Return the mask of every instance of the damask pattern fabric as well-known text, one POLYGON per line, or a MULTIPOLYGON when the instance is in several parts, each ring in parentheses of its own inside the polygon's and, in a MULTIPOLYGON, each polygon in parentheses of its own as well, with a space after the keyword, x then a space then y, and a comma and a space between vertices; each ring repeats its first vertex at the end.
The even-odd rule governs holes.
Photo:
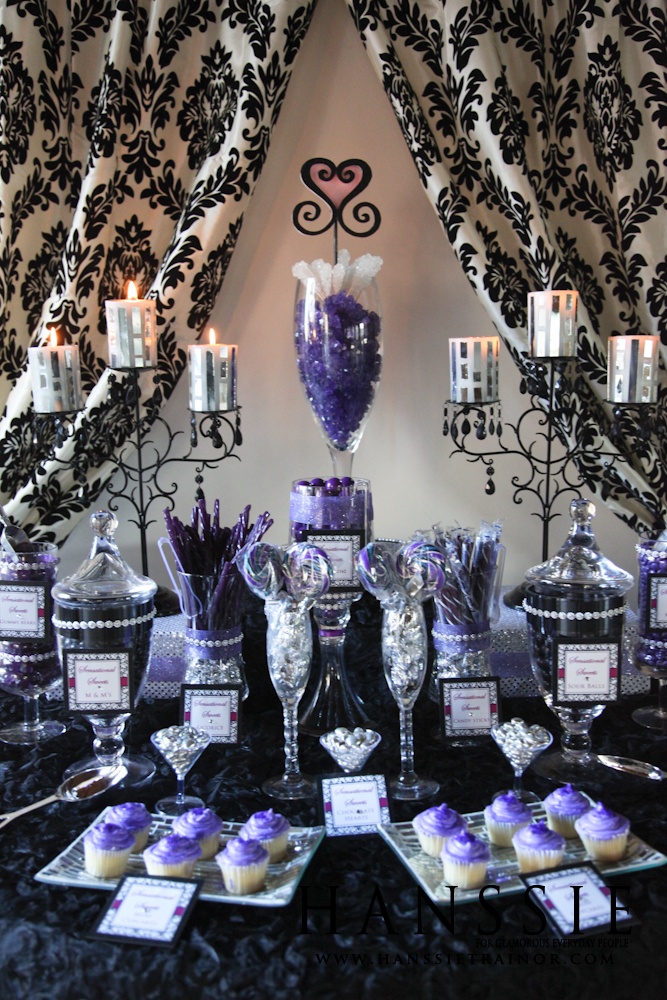
MULTIPOLYGON (((663 387, 647 439, 637 432, 637 410, 622 414, 619 435, 610 441, 610 407, 605 405, 607 341, 611 335, 643 333, 661 336, 663 355, 667 335, 667 8, 639 0, 580 0, 532 2, 518 0, 347 0, 348 6, 398 120, 426 192, 468 278, 527 380, 527 292, 543 289, 573 288, 580 294, 577 392, 564 381, 560 399, 563 416, 559 430, 567 447, 577 448, 577 464, 587 486, 635 529, 653 534, 664 526, 666 515, 667 422, 663 387)), ((547 398, 547 379, 536 385, 539 398, 547 398)))
POLYGON ((0 499, 20 524, 44 538, 62 540, 98 494, 114 468, 108 453, 124 441, 130 428, 126 408, 109 398, 104 300, 124 297, 128 278, 135 281, 142 296, 155 298, 159 339, 159 389, 142 380, 142 414, 148 424, 171 393, 187 361, 174 332, 190 329, 194 341, 205 327, 238 238, 245 209, 263 166, 297 53, 317 2, 245 2, 237 0, 94 0, 84 3, 57 0, 6 0, 0 7, 0 296, 2 324, 0 343, 0 404, 6 407, 0 426, 0 499), (80 347, 83 389, 88 395, 87 409, 77 418, 77 433, 58 451, 56 460, 46 460, 57 441, 36 439, 31 423, 31 394, 26 366, 28 347, 44 342, 51 325, 80 347))

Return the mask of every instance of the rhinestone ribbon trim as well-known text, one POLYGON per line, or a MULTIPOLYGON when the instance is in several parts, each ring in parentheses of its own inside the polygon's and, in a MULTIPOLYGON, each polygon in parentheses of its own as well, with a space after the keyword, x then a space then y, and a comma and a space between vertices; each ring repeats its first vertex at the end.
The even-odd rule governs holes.
POLYGON ((107 629, 126 627, 143 624, 153 619, 156 613, 155 609, 144 615, 131 618, 112 620, 70 621, 58 619, 54 616, 51 620, 56 627, 68 630, 107 629))

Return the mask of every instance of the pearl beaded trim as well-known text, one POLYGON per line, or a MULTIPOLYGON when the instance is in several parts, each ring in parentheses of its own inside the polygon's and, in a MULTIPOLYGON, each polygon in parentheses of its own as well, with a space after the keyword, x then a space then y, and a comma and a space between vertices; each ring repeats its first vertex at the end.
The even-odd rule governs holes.
POLYGON ((40 653, 19 655, 3 652, 0 656, 1 659, 25 663, 38 662, 54 658, 57 654, 55 649, 50 651, 40 653))
POLYGON ((109 620, 71 621, 58 619, 54 616, 51 621, 56 627, 68 630, 78 630, 127 627, 146 623, 154 618, 156 613, 154 608, 152 611, 142 616, 113 621, 109 620))
POLYGON ((231 638, 217 639, 196 639, 189 636, 187 634, 179 633, 179 637, 184 637, 188 645, 213 648, 228 646, 240 644, 242 640, 242 635, 238 635, 231 638))
POLYGON ((667 641, 649 639, 642 637, 637 637, 637 647, 647 647, 650 649, 663 649, 667 648, 667 641))
POLYGON ((483 632, 479 632, 469 635, 448 634, 434 628, 433 633, 440 640, 445 642, 460 643, 468 643, 488 639, 492 636, 491 630, 483 632))
POLYGON ((523 605, 523 609, 528 613, 542 618, 575 621, 588 621, 609 618, 624 614, 626 608, 625 604, 618 608, 592 612, 552 611, 533 608, 525 599, 523 605))

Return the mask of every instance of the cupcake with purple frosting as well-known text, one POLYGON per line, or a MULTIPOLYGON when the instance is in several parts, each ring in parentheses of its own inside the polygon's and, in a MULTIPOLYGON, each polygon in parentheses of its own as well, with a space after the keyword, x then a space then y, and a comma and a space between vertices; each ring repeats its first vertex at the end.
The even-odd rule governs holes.
POLYGON ((576 838, 577 834, 574 822, 591 808, 591 801, 582 793, 568 783, 564 786, 553 791, 544 800, 544 806, 546 814, 547 823, 550 828, 568 839, 576 838))
POLYGON ((237 895, 245 895, 260 891, 264 886, 269 859, 269 851, 255 840, 238 837, 229 840, 221 852, 217 854, 215 859, 221 871, 225 889, 230 893, 237 895))
POLYGON ((124 872, 134 844, 134 837, 132 833, 117 824, 105 822, 90 829, 84 836, 84 864, 86 872, 93 876, 103 878, 119 878, 124 872))
POLYGON ((466 822, 460 814, 444 803, 438 806, 431 807, 417 814, 412 821, 413 827, 418 836, 421 848, 431 857, 439 857, 448 838, 466 827, 466 822))
POLYGON ((128 802, 111 807, 106 815, 106 821, 120 826, 128 830, 134 837, 134 845, 131 853, 139 853, 144 849, 148 841, 152 818, 145 805, 138 802, 128 802))
POLYGON ((254 813, 240 830, 239 836, 244 839, 258 841, 269 853, 269 863, 273 864, 283 860, 286 855, 290 823, 286 818, 272 809, 254 813))
POLYGON ((553 868, 561 863, 565 848, 565 838, 560 834, 550 829, 545 820, 540 820, 518 830, 514 835, 512 840, 521 873, 553 868))
POLYGON ((471 889, 483 886, 486 876, 488 863, 490 859, 490 849, 487 843, 465 829, 461 829, 446 840, 442 853, 442 858, 445 882, 451 886, 457 886, 463 889, 471 889))
POLYGON ((490 841, 497 846, 512 847, 512 837, 519 829, 530 824, 532 820, 532 813, 529 807, 518 799, 512 791, 498 795, 494 801, 484 809, 484 815, 486 826, 490 841))
POLYGON ((626 852, 628 838, 630 827, 630 821, 625 817, 615 812, 598 802, 596 806, 589 810, 576 820, 575 825, 576 831, 582 842, 589 856, 594 860, 606 862, 614 862, 620 860, 626 852))
POLYGON ((192 878, 195 863, 201 858, 201 850, 198 843, 193 839, 172 833, 155 842, 144 850, 143 857, 148 874, 169 877, 192 878))
POLYGON ((220 846, 220 832, 223 826, 223 821, 211 810, 205 807, 197 807, 183 813, 174 820, 172 826, 173 833, 195 840, 201 849, 201 860, 208 860, 214 857, 220 846))

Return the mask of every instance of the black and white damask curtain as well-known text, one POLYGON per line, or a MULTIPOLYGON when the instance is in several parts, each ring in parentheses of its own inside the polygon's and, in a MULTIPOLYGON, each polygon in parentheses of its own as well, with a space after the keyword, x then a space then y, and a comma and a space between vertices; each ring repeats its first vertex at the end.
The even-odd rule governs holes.
MULTIPOLYGON (((80 346, 88 405, 79 422, 100 428, 118 445, 129 432, 120 409, 108 401, 103 300, 120 296, 129 277, 157 301, 161 394, 168 397, 186 363, 175 331, 203 331, 224 278, 289 82, 293 63, 318 0, 247 3, 242 0, 5 0, 0 6, 0 402, 0 499, 18 522, 44 536, 62 540, 114 470, 93 435, 85 446, 68 442, 62 456, 85 470, 84 490, 57 462, 46 465, 31 432, 26 348, 43 340, 50 324, 80 346)), ((582 468, 589 486, 632 526, 655 531, 664 523, 667 421, 660 405, 654 434, 638 450, 620 444, 618 461, 608 470, 596 456, 616 451, 608 439, 609 411, 604 405, 607 338, 622 332, 658 333, 667 345, 667 16, 664 6, 633 0, 339 0, 346 2, 396 114, 421 180, 463 268, 521 369, 526 348, 526 297, 529 290, 570 286, 580 291, 580 390, 572 399, 564 438, 585 444, 582 468)), ((148 418, 160 408, 159 394, 149 397, 148 418)))
POLYGON ((160 391, 143 390, 147 421, 173 389, 187 361, 174 333, 204 329, 231 258, 247 205, 266 158, 272 129, 279 115, 294 60, 309 25, 317 0, 249 4, 241 0, 3 0, 0 12, 0 405, 6 408, 0 425, 0 500, 14 518, 36 536, 61 540, 98 494, 113 470, 102 440, 120 446, 129 432, 125 409, 107 399, 108 378, 104 299, 124 297, 127 279, 133 278, 143 296, 157 299, 160 391), (43 342, 51 325, 80 347, 83 389, 90 395, 78 426, 101 431, 72 438, 56 454, 66 462, 47 462, 30 426, 31 394, 26 367, 28 347, 43 342), (84 478, 83 490, 72 473, 72 464, 84 478))
POLYGON ((567 400, 570 414, 561 426, 563 439, 584 449, 578 465, 589 487, 635 529, 656 533, 667 518, 667 423, 663 387, 650 441, 638 441, 634 426, 636 414, 626 418, 616 460, 610 463, 618 448, 609 441, 610 408, 605 405, 607 339, 615 334, 661 334, 664 356, 667 339, 667 7, 646 0, 403 0, 347 0, 348 6, 395 113, 425 189, 464 270, 521 370, 527 347, 526 293, 545 288, 574 288, 580 293, 579 387, 567 400))

